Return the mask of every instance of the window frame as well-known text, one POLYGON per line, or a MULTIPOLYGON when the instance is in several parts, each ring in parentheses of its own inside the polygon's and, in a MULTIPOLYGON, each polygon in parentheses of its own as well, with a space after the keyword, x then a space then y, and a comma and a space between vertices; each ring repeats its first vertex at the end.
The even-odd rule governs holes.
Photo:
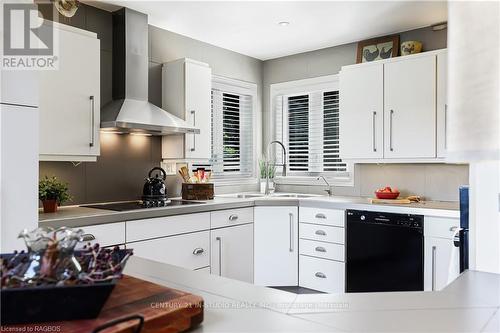
POLYGON ((261 152, 261 135, 260 126, 261 120, 259 116, 260 112, 258 112, 260 107, 257 91, 257 84, 240 80, 217 75, 212 75, 212 85, 211 90, 218 90, 224 93, 244 95, 252 96, 252 135, 253 147, 251 155, 252 157, 252 169, 251 176, 244 177, 240 177, 236 179, 237 173, 229 172, 227 178, 222 177, 214 179, 214 183, 218 186, 242 184, 254 184, 258 183, 257 160, 261 152))
MULTIPOLYGON (((282 105, 285 111, 286 105, 284 99, 288 97, 314 93, 312 92, 340 91, 339 80, 339 74, 331 75, 272 84, 270 87, 270 106, 269 119, 271 126, 270 130, 272 138, 283 141, 284 128, 281 129, 281 137, 277 138, 277 122, 275 109, 277 98, 282 97, 282 105)), ((348 175, 344 176, 336 172, 304 172, 288 171, 290 176, 284 177, 276 177, 275 182, 279 184, 304 185, 325 185, 322 180, 316 181, 318 176, 324 176, 332 185, 341 186, 354 186, 354 165, 349 161, 345 161, 348 175)), ((285 113, 282 116, 282 126, 284 126, 285 113)))

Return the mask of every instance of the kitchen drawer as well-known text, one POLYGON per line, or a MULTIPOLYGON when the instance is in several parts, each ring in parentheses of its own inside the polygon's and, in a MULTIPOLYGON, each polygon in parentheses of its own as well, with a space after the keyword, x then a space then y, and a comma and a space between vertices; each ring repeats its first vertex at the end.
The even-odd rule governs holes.
POLYGON ((424 216, 424 236, 436 237, 443 238, 452 239, 455 233, 457 228, 461 225, 459 219, 447 218, 430 217, 424 216))
POLYGON ((313 258, 301 255, 299 258, 299 286, 319 291, 330 293, 345 293, 345 264, 341 262, 327 260, 323 259, 313 258))
POLYGON ((299 241, 299 254, 323 258, 327 259, 340 261, 344 261, 344 245, 307 240, 301 239, 299 241))
POLYGON ((175 236, 161 238, 131 243, 127 243, 127 248, 133 249, 135 256, 182 267, 193 270, 206 267, 210 265, 210 231, 198 232, 175 236))
POLYGON ((344 227, 345 215, 345 210, 328 209, 305 207, 300 207, 299 212, 299 221, 302 222, 318 224, 329 225, 333 226, 344 227))
POLYGON ((344 244, 345 234, 344 236, 345 229, 341 227, 337 227, 322 225, 303 223, 299 223, 299 237, 303 239, 314 240, 333 243, 344 244))
POLYGON ((101 247, 117 245, 125 243, 125 222, 120 222, 116 223, 113 223, 97 225, 80 227, 84 232, 84 239, 88 240, 78 244, 77 248, 81 248, 85 245, 90 242, 92 244, 99 243, 101 247))
POLYGON ((188 214, 138 220, 130 221, 126 221, 126 241, 129 242, 174 235, 210 229, 210 213, 199 213, 195 214, 188 214))
POLYGON ((228 210, 216 211, 211 212, 211 228, 215 228, 226 227, 236 225, 244 224, 253 222, 253 208, 243 208, 239 209, 232 209, 228 210))

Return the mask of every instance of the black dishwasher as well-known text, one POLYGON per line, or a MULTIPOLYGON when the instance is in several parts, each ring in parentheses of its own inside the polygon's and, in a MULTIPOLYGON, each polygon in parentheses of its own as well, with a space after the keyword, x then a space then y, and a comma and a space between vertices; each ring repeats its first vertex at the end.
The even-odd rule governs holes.
POLYGON ((397 291, 422 291, 424 286, 424 257, 423 216, 417 215, 387 213, 364 211, 348 210, 346 228, 346 292, 374 292, 397 291))

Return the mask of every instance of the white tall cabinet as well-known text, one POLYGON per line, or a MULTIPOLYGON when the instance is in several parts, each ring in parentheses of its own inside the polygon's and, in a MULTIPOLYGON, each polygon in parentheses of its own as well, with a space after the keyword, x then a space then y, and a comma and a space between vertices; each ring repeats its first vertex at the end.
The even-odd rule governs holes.
POLYGON ((165 159, 207 159, 211 158, 211 69, 207 64, 190 59, 184 58, 163 64, 162 77, 162 107, 167 111, 187 121, 200 130, 200 134, 188 134, 168 136, 164 137, 162 143, 162 157, 165 159))
POLYGON ((58 33, 58 53, 57 70, 48 70, 40 71, 39 77, 40 145, 40 161, 95 161, 100 152, 99 139, 100 117, 100 42, 95 33, 60 24, 54 23, 58 33))
POLYGON ((20 231, 25 228, 32 230, 38 226, 38 114, 38 90, 37 79, 38 71, 25 70, 21 71, 2 71, 0 75, 1 83, 0 106, 0 253, 8 253, 14 250, 21 250, 25 248, 24 242, 17 237, 20 231))
POLYGON ((258 285, 269 286, 298 286, 298 207, 279 206, 271 207, 262 206, 254 208, 254 241, 257 245, 254 249, 254 283, 258 285))

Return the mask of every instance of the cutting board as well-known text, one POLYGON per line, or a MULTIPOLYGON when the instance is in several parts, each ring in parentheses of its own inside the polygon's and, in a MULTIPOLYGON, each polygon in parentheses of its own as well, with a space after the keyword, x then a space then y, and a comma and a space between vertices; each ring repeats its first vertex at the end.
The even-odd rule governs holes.
POLYGON ((371 198, 371 203, 376 204, 411 204, 409 203, 413 202, 408 199, 385 199, 371 198))
MULTIPOLYGON (((183 332, 199 325, 203 320, 203 299, 199 296, 166 287, 125 275, 117 284, 98 317, 94 319, 58 322, 50 322, 27 325, 11 325, 19 327, 26 327, 26 332, 37 332, 42 327, 57 329, 50 332, 67 333, 89 333, 107 322, 131 315, 139 314, 144 317, 144 325, 141 333, 150 333, 157 332, 166 333, 183 332)), ((125 323, 121 323, 105 330, 101 333, 132 333, 139 320, 132 320, 125 323)), ((47 306, 50 306, 50 300, 47 300, 47 306)))

